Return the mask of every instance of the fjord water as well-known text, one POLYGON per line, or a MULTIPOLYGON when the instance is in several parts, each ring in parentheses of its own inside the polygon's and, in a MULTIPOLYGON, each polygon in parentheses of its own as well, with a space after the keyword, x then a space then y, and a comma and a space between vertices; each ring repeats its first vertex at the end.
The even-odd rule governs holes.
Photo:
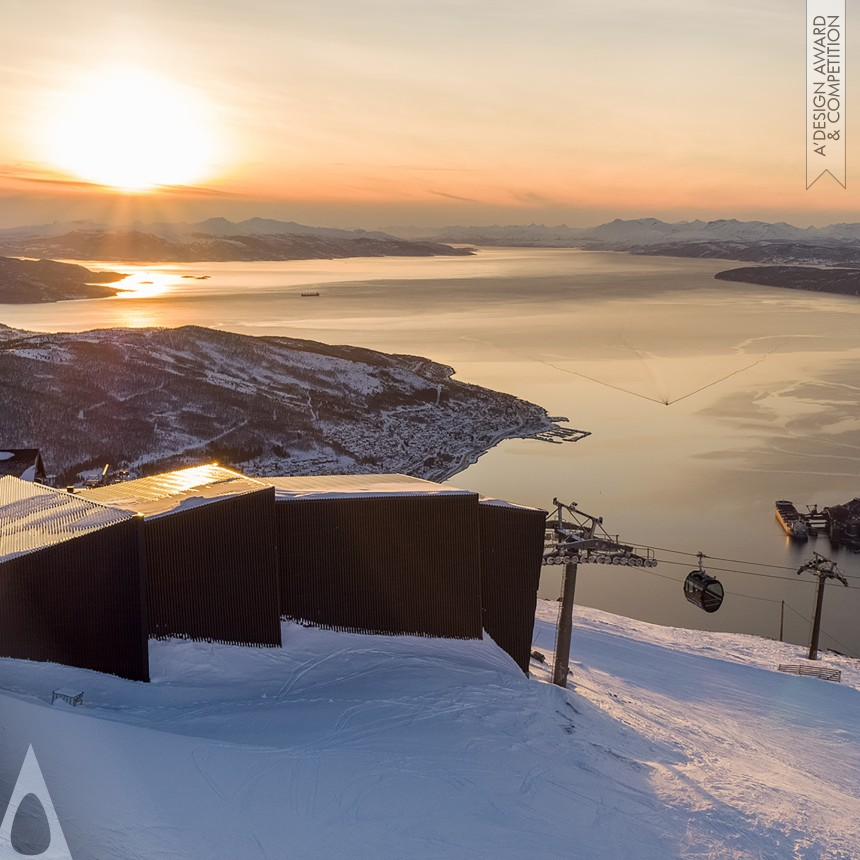
MULTIPOLYGON (((786 640, 807 642, 815 588, 812 575, 793 572, 815 549, 838 560, 852 588, 826 586, 822 646, 860 654, 860 556, 832 549, 826 538, 791 544, 773 518, 773 500, 788 497, 799 506, 843 503, 860 493, 860 299, 714 281, 713 274, 734 264, 723 261, 673 259, 571 250, 483 249, 475 257, 415 259, 399 258, 288 262, 105 267, 129 272, 133 291, 123 297, 27 306, 0 306, 0 323, 37 331, 79 331, 94 327, 205 325, 247 334, 284 335, 423 355, 455 367, 458 378, 528 398, 594 435, 574 444, 554 445, 533 440, 506 440, 449 483, 542 508, 556 496, 604 518, 606 530, 627 542, 658 547, 661 564, 653 570, 581 565, 576 598, 592 606, 666 624, 778 636, 782 599, 786 640), (683 601, 680 582, 695 565, 693 557, 666 549, 739 561, 705 561, 728 591, 722 610, 709 616, 683 601)), ((541 596, 557 595, 560 567, 544 568, 541 596)))

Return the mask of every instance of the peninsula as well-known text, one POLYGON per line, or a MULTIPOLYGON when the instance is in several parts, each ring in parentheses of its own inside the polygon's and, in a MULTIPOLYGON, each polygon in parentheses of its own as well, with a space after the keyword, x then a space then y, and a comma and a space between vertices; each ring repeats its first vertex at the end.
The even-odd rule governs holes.
POLYGON ((105 329, 73 334, 39 334, 0 326, 0 437, 8 446, 41 448, 47 466, 61 483, 74 482, 82 472, 109 463, 135 476, 211 460, 257 475, 291 475, 363 472, 402 472, 438 481, 451 476, 504 438, 531 437, 555 426, 543 408, 513 396, 455 380, 453 368, 419 357, 282 337, 254 337, 193 326, 178 328, 105 329))
POLYGON ((82 266, 48 260, 35 260, 0 257, 0 304, 21 304, 51 302, 70 299, 101 298, 113 295, 119 291, 106 285, 125 279, 125 274, 106 271, 92 271, 82 266))

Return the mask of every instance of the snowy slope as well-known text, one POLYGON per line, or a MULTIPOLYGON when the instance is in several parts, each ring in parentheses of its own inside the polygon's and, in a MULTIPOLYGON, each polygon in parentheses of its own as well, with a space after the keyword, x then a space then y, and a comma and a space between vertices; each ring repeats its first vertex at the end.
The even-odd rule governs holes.
MULTIPOLYGON (((8 797, 29 743, 33 744, 75 858, 526 858, 771 858, 848 860, 859 856, 860 810, 856 786, 860 765, 860 670, 842 660, 843 685, 774 673, 777 659, 797 659, 800 648, 750 637, 663 628, 578 608, 571 692, 525 677, 491 641, 469 642, 343 634, 285 624, 283 649, 246 649, 186 642, 152 642, 154 684, 145 685, 60 666, 0 660, 0 804, 8 797), (60 686, 85 690, 84 707, 50 707, 50 691, 60 686)), ((536 646, 549 649, 557 605, 540 602, 536 646)))

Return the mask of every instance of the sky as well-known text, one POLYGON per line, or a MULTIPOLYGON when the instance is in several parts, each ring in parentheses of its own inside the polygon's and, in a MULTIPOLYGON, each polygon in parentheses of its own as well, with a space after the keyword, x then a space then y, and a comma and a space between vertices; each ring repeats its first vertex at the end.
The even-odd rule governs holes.
POLYGON ((0 0, 0 227, 78 218, 128 220, 272 217, 336 226, 546 223, 586 227, 619 217, 785 220, 803 226, 856 220, 859 200, 852 179, 856 124, 848 103, 847 190, 828 177, 805 190, 805 4, 783 0, 606 0, 599 4, 566 0, 315 0, 0 0))

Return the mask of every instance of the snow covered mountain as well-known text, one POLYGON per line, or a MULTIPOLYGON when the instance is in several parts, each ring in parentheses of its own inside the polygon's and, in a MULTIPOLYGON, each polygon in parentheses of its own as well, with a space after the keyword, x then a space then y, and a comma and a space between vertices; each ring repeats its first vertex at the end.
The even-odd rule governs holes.
POLYGON ((430 241, 412 241, 364 236, 337 237, 308 234, 289 234, 267 233, 216 235, 205 233, 160 233, 131 229, 91 229, 87 228, 49 236, 0 236, 0 253, 14 256, 123 262, 193 262, 268 261, 307 259, 335 259, 356 257, 409 256, 468 256, 472 251, 430 241))
MULTIPOLYGON (((756 637, 663 628, 580 607, 575 614, 570 691, 548 685, 546 665, 533 661, 531 680, 492 642, 353 635, 284 623, 282 649, 254 649, 185 641, 152 641, 150 646, 153 683, 143 684, 54 664, 0 659, 0 818, 31 744, 74 858, 144 860, 266 858, 420 860, 560 860, 692 860, 855 860, 860 842, 860 669, 856 661, 827 654, 823 663, 842 670, 842 684, 775 672, 778 662, 799 662, 802 648, 756 637), (50 705, 52 689, 84 691, 83 706, 50 705)), ((539 601, 536 648, 551 651, 557 603, 539 601)), ((20 830, 38 846, 40 831, 34 820, 20 830)))
POLYGON ((799 228, 784 222, 740 221, 735 219, 699 220, 668 223, 653 217, 628 220, 618 219, 592 228, 571 228, 564 225, 549 227, 542 225, 480 226, 433 228, 389 228, 413 238, 425 238, 444 242, 507 247, 570 247, 591 250, 614 250, 640 254, 725 259, 771 263, 809 263, 839 265, 860 265, 860 223, 843 223, 821 228, 799 228))
POLYGON ((176 262, 256 260, 329 259, 368 256, 437 256, 468 255, 471 251, 433 242, 404 240, 381 232, 312 227, 292 222, 255 218, 236 223, 223 218, 211 218, 198 223, 140 222, 119 226, 85 221, 65 222, 0 230, 0 252, 13 256, 135 262, 176 262))
MULTIPOLYGON (((707 222, 699 220, 669 223, 653 218, 643 218, 631 220, 620 219, 583 231, 582 238, 623 245, 646 245, 671 241, 682 242, 715 242, 738 241, 748 242, 769 241, 812 241, 834 237, 828 231, 832 228, 798 228, 783 222, 773 224, 759 221, 739 221, 735 219, 723 219, 707 222)), ((860 225, 854 225, 857 229, 856 239, 860 239, 860 225)))
POLYGON ((537 224, 500 226, 453 226, 441 228, 393 227, 389 229, 397 235, 410 238, 423 238, 444 241, 494 245, 508 244, 512 245, 529 244, 578 247, 584 244, 599 243, 615 246, 643 246, 673 242, 683 243, 722 242, 812 242, 843 241, 860 242, 860 223, 842 223, 820 228, 799 228, 784 222, 740 221, 736 219, 701 220, 670 222, 648 217, 636 219, 617 219, 591 228, 573 228, 566 225, 548 226, 537 224))
POLYGON ((54 237, 76 232, 102 232, 114 230, 132 230, 168 238, 188 237, 197 234, 221 237, 241 235, 245 236, 262 235, 301 235, 345 239, 367 238, 378 239, 394 239, 398 237, 380 231, 352 230, 310 226, 291 221, 284 221, 255 217, 238 222, 234 222, 222 217, 212 217, 199 222, 145 222, 137 220, 126 224, 111 224, 89 220, 78 220, 0 229, 0 240, 54 237))
POLYGON ((273 219, 253 218, 236 223, 217 217, 194 223, 138 222, 120 227, 90 222, 68 222, 0 230, 0 254, 86 260, 186 262, 197 261, 324 259, 360 256, 405 256, 466 255, 473 252, 468 248, 453 248, 450 244, 508 247, 571 247, 592 250, 617 250, 641 254, 728 259, 769 263, 806 263, 860 266, 860 223, 842 223, 820 228, 799 228, 784 222, 740 221, 735 219, 699 220, 670 223, 654 218, 620 219, 588 229, 536 224, 502 226, 392 227, 386 232, 317 227, 273 219))
POLYGON ((718 220, 669 223, 651 218, 628 221, 617 220, 585 231, 582 235, 580 247, 598 250, 602 249, 628 251, 635 254, 724 259, 776 264, 809 263, 831 265, 860 265, 860 224, 842 224, 821 228, 799 228, 783 222, 772 224, 759 221, 718 220))
POLYGON ((214 217, 195 223, 173 223, 133 224, 133 228, 164 235, 188 233, 201 233, 216 236, 251 235, 306 235, 327 238, 351 239, 366 238, 388 240, 400 238, 380 231, 352 230, 310 226, 291 221, 284 221, 256 217, 233 223, 224 217, 214 217))
POLYGON ((72 334, 38 334, 0 327, 0 437, 7 445, 40 447, 50 470, 58 471, 64 483, 83 470, 108 463, 134 472, 162 470, 211 459, 256 474, 403 472, 436 479, 452 474, 503 438, 532 435, 552 425, 544 409, 517 398, 452 379, 453 369, 423 358, 287 338, 246 336, 186 325, 176 329, 111 329, 72 334))
POLYGON ((442 228, 427 228, 410 226, 388 228, 395 234, 404 238, 419 239, 431 239, 435 241, 486 246, 547 247, 567 247, 576 246, 579 239, 586 231, 581 228, 573 228, 566 225, 547 226, 540 224, 527 225, 453 226, 442 228))

